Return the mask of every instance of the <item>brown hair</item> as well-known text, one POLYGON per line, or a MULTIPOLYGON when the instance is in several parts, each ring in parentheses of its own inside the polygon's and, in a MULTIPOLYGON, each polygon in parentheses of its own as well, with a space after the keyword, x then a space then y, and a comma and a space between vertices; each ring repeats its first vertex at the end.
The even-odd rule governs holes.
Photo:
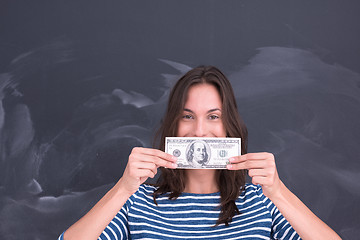
MULTIPOLYGON (((165 116, 159 129, 156 138, 160 140, 158 148, 164 151, 165 137, 176 136, 179 120, 184 107, 188 91, 190 87, 196 84, 205 83, 215 86, 219 93, 222 101, 222 119, 227 137, 241 137, 241 151, 244 155, 247 151, 247 129, 238 112, 235 97, 230 82, 220 70, 212 66, 201 66, 191 70, 178 80, 170 93, 169 100, 165 116)), ((231 171, 223 169, 217 171, 217 182, 220 192, 221 200, 220 204, 221 210, 219 217, 217 221, 217 225, 223 223, 227 225, 235 214, 240 214, 235 202, 244 188, 246 170, 231 171)), ((159 187, 153 195, 154 201, 156 204, 156 197, 161 194, 170 193, 169 199, 176 199, 183 191, 185 187, 185 169, 171 169, 161 168, 161 175, 157 183, 159 187)))

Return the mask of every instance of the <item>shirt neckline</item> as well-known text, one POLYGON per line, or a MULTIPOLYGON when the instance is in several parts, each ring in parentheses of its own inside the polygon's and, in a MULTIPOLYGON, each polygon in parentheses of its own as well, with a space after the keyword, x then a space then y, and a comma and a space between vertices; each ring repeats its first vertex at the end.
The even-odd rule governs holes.
POLYGON ((182 196, 200 196, 198 197, 205 196, 219 196, 220 194, 220 192, 208 193, 193 193, 183 192, 179 195, 182 196))

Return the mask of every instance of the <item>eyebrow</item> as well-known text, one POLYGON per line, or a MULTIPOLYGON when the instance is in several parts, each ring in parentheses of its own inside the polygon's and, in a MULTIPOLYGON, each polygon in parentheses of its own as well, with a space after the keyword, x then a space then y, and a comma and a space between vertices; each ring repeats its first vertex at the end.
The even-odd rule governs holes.
MULTIPOLYGON (((209 113, 217 111, 220 111, 221 113, 221 109, 217 108, 213 108, 215 109, 211 109, 206 112, 209 113)), ((194 113, 192 110, 185 108, 182 110, 192 113, 194 113)))

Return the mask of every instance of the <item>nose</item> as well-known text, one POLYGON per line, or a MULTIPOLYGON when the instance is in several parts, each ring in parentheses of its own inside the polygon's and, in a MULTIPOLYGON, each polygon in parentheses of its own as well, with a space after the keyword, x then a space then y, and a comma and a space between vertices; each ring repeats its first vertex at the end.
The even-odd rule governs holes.
POLYGON ((205 137, 207 134, 207 129, 206 122, 202 119, 198 119, 196 120, 195 129, 195 137, 205 137))

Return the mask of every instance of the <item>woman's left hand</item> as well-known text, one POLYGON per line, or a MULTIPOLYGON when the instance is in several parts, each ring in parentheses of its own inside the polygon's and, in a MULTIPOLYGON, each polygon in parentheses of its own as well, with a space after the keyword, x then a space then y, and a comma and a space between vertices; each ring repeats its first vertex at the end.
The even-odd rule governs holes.
POLYGON ((277 172, 274 155, 266 152, 260 153, 250 153, 230 158, 230 164, 227 165, 227 169, 232 170, 248 169, 248 174, 252 179, 252 183, 262 185, 263 193, 270 199, 279 193, 282 184, 277 172))
POLYGON ((227 165, 227 169, 234 170, 247 169, 250 177, 252 177, 252 184, 261 184, 264 195, 268 197, 276 206, 282 214, 292 226, 302 239, 341 239, 334 231, 317 217, 307 206, 289 190, 286 187, 279 178, 275 163, 275 159, 273 154, 263 152, 265 153, 250 153, 235 157, 230 158, 230 164, 227 165))

